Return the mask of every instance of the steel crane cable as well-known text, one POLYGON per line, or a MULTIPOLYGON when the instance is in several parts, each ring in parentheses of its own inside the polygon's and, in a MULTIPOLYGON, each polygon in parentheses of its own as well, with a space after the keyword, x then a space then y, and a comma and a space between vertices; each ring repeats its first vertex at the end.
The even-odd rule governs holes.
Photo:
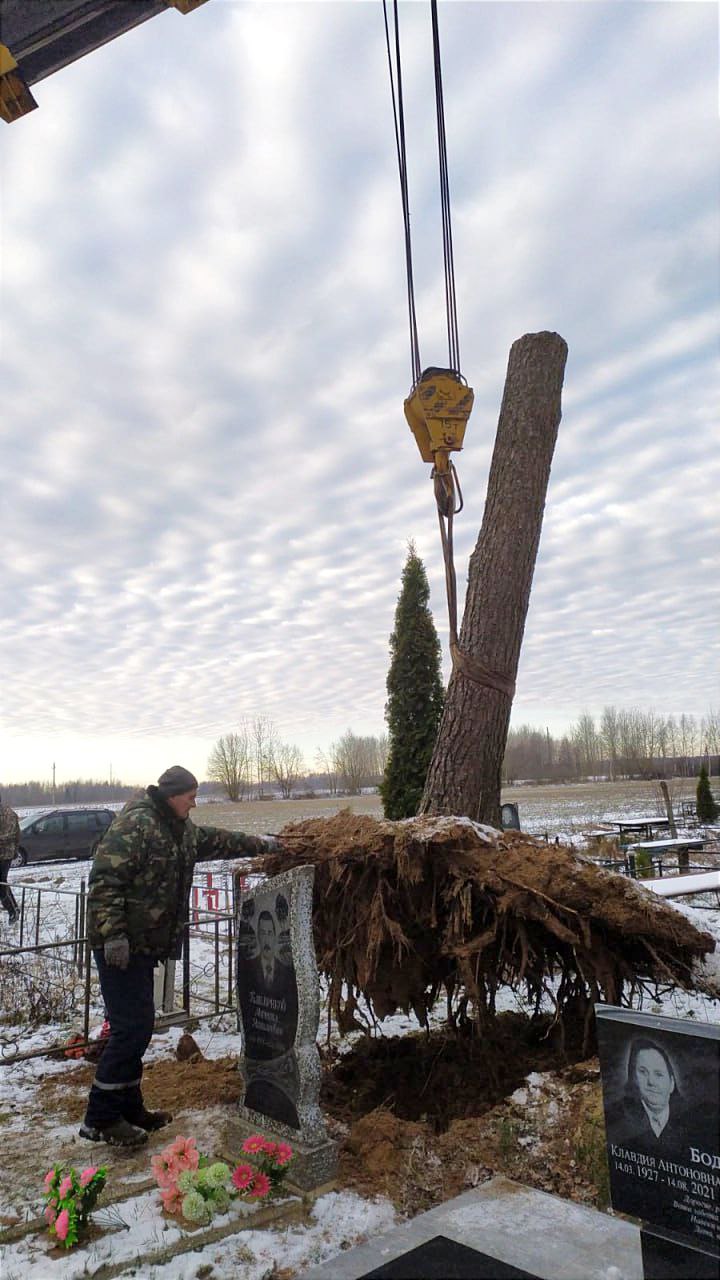
MULTIPOLYGON (((474 683, 495 689, 512 698, 515 684, 502 673, 491 669, 461 649, 457 632, 457 583, 454 562, 453 535, 453 518, 462 508, 462 494, 454 465, 450 462, 447 470, 441 476, 434 467, 433 475, 444 564, 449 624, 449 641, 453 667, 474 683)), ((413 390, 421 378, 421 370, 414 291, 402 80, 399 28, 398 0, 393 1, 394 33, 394 68, 389 25, 387 0, 383 0, 383 10, 403 213, 413 390)), ((437 0, 431 0, 431 7, 442 226, 449 361, 449 368, 464 382, 460 369, 459 336, 455 287, 449 181, 437 5, 437 0)))
POLYGON ((431 9, 433 40, 433 53, 435 88, 442 224, 449 365, 459 376, 460 370, 459 341, 455 285, 450 203, 449 174, 447 159, 447 146, 444 113, 444 106, 437 6, 437 0, 431 0, 431 9))
POLYGON ((401 192, 404 227, 407 288, 412 377, 413 385, 420 379, 421 370, 414 291, 407 171, 404 112, 399 32, 398 0, 394 0, 394 25, 395 71, 394 70, 387 10, 387 0, 383 0, 383 8, 394 123, 401 192), (397 93, 395 86, 397 80, 397 93))
MULTIPOLYGON (((387 0, 383 0, 383 11, 403 214, 412 376, 414 386, 420 378, 421 369, 414 289, 405 132, 405 124, 400 44, 398 0, 393 0, 393 39, 391 43, 387 0)), ((448 347, 448 366, 460 375, 459 335, 454 270, 449 180, 437 0, 431 0, 431 10, 440 192, 448 347)))

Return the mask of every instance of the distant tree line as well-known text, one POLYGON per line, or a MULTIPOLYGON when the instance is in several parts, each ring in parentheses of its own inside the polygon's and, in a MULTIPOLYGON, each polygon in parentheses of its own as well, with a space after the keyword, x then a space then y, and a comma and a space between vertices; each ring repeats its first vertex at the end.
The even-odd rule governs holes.
MULTIPOLYGON (((387 736, 359 736, 349 729, 327 750, 317 752, 314 770, 308 770, 299 748, 280 739, 272 722, 265 717, 258 717, 236 731, 223 735, 214 745, 207 765, 207 780, 199 783, 200 796, 222 795, 234 801, 323 792, 339 795, 354 795, 380 784, 387 763, 387 736)), ((142 793, 143 787, 125 785, 119 780, 105 781, 77 779, 56 784, 38 780, 12 784, 0 782, 0 794, 8 805, 19 807, 104 803, 127 800, 142 793)))
POLYGON ((219 738, 212 749, 208 762, 207 775, 233 801, 279 794, 284 799, 300 791, 326 790, 332 794, 359 794, 364 788, 378 785, 384 772, 387 756, 387 737, 357 736, 350 729, 326 751, 317 751, 315 772, 308 771, 301 750, 293 744, 282 741, 272 720, 260 715, 219 738))
POLYGON ((675 776, 696 776, 703 761, 714 775, 720 772, 720 712, 712 710, 699 721, 693 715, 664 716, 637 708, 622 709, 607 705, 598 720, 584 712, 563 736, 556 737, 536 727, 525 725, 510 729, 503 768, 503 782, 508 783, 520 781, 572 781, 601 777, 612 779, 675 776))
MULTIPOLYGON (((562 737, 529 725, 510 728, 503 770, 503 782, 569 782, 595 778, 697 777, 703 763, 711 776, 720 776, 720 712, 712 710, 698 721, 693 715, 663 717, 652 711, 618 709, 609 705, 598 719, 584 712, 562 737)), ((388 764, 388 736, 356 735, 350 728, 326 750, 317 749, 313 768, 308 768, 298 747, 281 740, 271 719, 258 717, 218 739, 208 760, 207 781, 200 782, 200 795, 223 795, 234 800, 326 792, 335 795, 353 795, 381 784, 388 764)), ((0 784, 0 793, 8 804, 23 807, 116 802, 137 796, 139 789, 116 780, 75 779, 56 784, 38 780, 0 784)))
POLYGON ((106 780, 76 779, 59 783, 53 787, 52 783, 36 780, 13 784, 0 784, 0 792, 5 802, 12 806, 44 806, 51 807, 55 805, 105 803, 131 798, 138 794, 138 787, 127 786, 116 780, 106 780))

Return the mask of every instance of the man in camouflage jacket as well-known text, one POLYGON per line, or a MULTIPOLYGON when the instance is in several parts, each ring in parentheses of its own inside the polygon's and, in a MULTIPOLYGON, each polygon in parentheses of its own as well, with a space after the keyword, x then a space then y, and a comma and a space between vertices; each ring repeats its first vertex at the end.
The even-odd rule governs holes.
POLYGON ((17 853, 20 837, 19 821, 16 813, 11 807, 0 802, 0 903, 7 910, 10 924, 14 923, 19 914, 16 901, 7 881, 10 867, 17 853))
POLYGON ((195 862, 262 854, 278 847, 274 837, 258 837, 195 824, 188 819, 197 794, 197 779, 181 766, 174 766, 161 775, 156 786, 150 786, 143 797, 129 802, 115 819, 98 846, 89 878, 88 928, 111 1032, 97 1069, 80 1135, 94 1141, 105 1141, 115 1145, 136 1146, 146 1141, 148 1133, 168 1123, 172 1117, 167 1112, 146 1110, 141 1093, 142 1061, 154 1028, 154 967, 158 962, 181 954, 195 862))

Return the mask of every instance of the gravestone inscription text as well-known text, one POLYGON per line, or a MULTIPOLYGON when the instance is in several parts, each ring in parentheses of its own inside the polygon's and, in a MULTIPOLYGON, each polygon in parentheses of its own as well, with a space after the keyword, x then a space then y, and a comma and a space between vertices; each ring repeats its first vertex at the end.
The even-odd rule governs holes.
POLYGON ((703 1247, 715 1251, 720 1247, 720 1026, 639 1013, 611 1006, 595 1005, 601 1066, 612 1207, 694 1240, 703 1247))

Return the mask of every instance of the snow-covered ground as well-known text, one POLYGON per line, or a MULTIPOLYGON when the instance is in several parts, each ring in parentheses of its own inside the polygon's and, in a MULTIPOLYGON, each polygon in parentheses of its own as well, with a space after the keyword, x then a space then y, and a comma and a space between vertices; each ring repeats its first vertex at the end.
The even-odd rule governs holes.
MULTIPOLYGON (((110 1210, 101 1206, 113 1200, 109 1184, 92 1218, 103 1233, 86 1249, 59 1253, 46 1233, 36 1231, 3 1245, 2 1280, 45 1280, 51 1276, 74 1280, 107 1266, 152 1280, 230 1279, 259 1280, 280 1271, 289 1278, 366 1238, 388 1230, 397 1218, 392 1204, 383 1198, 368 1199, 347 1191, 331 1192, 316 1201, 306 1221, 280 1222, 252 1230, 236 1206, 212 1224, 230 1228, 228 1236, 198 1252, 181 1253, 157 1266, 141 1261, 162 1247, 173 1248, 187 1233, 162 1215, 158 1192, 141 1187, 110 1210)), ((32 1219, 42 1211, 42 1173, 52 1165, 56 1148, 75 1142, 76 1126, 63 1124, 44 1110, 44 1094, 53 1080, 74 1065, 37 1056, 0 1069, 0 1111, 7 1142, 27 1139, 31 1182, 0 1195, 0 1222, 7 1224, 20 1215, 32 1219)), ((74 923, 75 893, 89 872, 88 862, 28 866, 12 870, 11 881, 17 895, 24 884, 28 912, 40 888, 43 902, 39 940, 68 937, 74 923)), ((28 1052, 68 1033, 67 1022, 34 1029, 14 1021, 5 999, 6 986, 3 982, 3 1006, 0 1010, 0 1059, 19 1051, 28 1052)), ((720 1024, 720 1003, 700 994, 671 990, 645 1010, 720 1024)), ((203 1022, 193 1034, 205 1058, 218 1058, 238 1053, 238 1036, 229 1017, 203 1022)), ((708 897, 700 907, 685 900, 673 906, 718 940, 716 957, 720 956, 720 905, 708 897)), ((154 1040, 147 1055, 147 1062, 171 1055, 181 1029, 173 1028, 154 1040)), ((182 1114, 182 1133, 197 1135, 200 1148, 209 1120, 205 1110, 182 1114)), ((382 1035, 401 1035, 418 1028, 413 1018, 398 1015, 382 1023, 382 1035)), ((212 958, 212 939, 201 935, 194 938, 194 963, 200 973, 212 958)), ((223 892, 230 886, 226 864, 205 867, 197 882, 202 886, 206 870, 223 892)), ((76 1167, 103 1159, 103 1151, 77 1144, 76 1167)), ((498 1007, 523 1008, 519 997, 508 990, 498 1007)), ((0 926, 0 949, 13 939, 3 916, 0 926)), ((93 1025, 102 1022, 102 1009, 96 997, 93 1006, 93 1025)), ((437 1009, 438 1023, 444 1018, 444 1004, 437 1009)), ((326 1025, 321 1017, 321 1036, 326 1025)))

